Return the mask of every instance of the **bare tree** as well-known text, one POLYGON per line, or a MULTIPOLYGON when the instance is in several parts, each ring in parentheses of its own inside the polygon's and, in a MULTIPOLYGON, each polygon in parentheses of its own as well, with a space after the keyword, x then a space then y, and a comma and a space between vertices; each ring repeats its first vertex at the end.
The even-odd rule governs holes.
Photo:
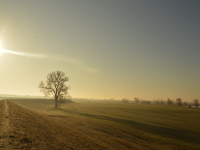
POLYGON ((121 100, 125 103, 128 103, 130 101, 128 99, 124 98, 121 100))
POLYGON ((169 105, 173 105, 173 100, 172 100, 168 98, 167 101, 168 106, 169 105))
POLYGON ((139 103, 140 99, 139 101, 139 98, 135 97, 134 99, 135 103, 139 103))
POLYGON ((199 100, 197 99, 195 99, 193 100, 196 107, 200 106, 199 105, 199 100))
POLYGON ((177 98, 176 100, 179 106, 182 106, 182 99, 181 98, 177 98))
POLYGON ((45 97, 49 95, 50 95, 54 96, 55 102, 55 108, 59 107, 58 106, 58 100, 60 99, 64 99, 65 96, 67 96, 69 87, 65 85, 65 81, 66 83, 69 79, 70 78, 66 77, 64 72, 59 71, 55 71, 50 73, 47 75, 46 85, 44 82, 45 81, 41 81, 39 85, 40 90, 44 93, 45 97))
POLYGON ((187 107, 187 102, 184 102, 184 106, 187 107))

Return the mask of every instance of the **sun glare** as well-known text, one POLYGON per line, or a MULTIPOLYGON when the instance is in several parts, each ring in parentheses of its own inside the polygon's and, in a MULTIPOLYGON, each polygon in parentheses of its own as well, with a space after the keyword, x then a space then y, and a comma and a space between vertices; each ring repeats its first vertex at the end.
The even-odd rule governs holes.
POLYGON ((0 57, 2 54, 2 50, 1 52, 2 48, 2 44, 0 40, 0 57))
POLYGON ((0 49, 2 49, 2 44, 0 40, 0 49))

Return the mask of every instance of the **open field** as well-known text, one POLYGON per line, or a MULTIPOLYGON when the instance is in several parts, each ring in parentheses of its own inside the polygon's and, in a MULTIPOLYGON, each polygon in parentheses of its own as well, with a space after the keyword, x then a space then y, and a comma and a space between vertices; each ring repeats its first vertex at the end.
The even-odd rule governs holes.
POLYGON ((125 104, 121 102, 111 101, 95 101, 77 100, 73 103, 69 103, 64 105, 58 109, 54 109, 54 100, 24 99, 11 100, 5 101, 0 101, 0 105, 1 111, 0 115, 1 123, 1 139, 0 143, 1 149, 6 149, 5 147, 12 149, 72 149, 155 149, 200 149, 199 142, 200 144, 200 130, 199 126, 200 122, 200 110, 175 106, 156 105, 136 104, 125 104))

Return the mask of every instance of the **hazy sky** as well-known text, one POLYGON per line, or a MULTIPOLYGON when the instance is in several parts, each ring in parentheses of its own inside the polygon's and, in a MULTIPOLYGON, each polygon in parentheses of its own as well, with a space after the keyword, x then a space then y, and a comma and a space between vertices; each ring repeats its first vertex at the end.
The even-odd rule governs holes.
POLYGON ((68 85, 72 87, 69 92, 72 97, 97 98, 101 99, 106 98, 110 98, 121 99, 125 97, 131 99, 137 97, 150 100, 155 99, 163 99, 180 97, 184 100, 200 99, 200 0, 36 0, 32 1, 26 0, 0 0, 0 41, 1 45, 0 56, 0 94, 41 95, 38 85, 41 80, 45 80, 48 73, 58 70, 65 72, 69 79, 68 85))

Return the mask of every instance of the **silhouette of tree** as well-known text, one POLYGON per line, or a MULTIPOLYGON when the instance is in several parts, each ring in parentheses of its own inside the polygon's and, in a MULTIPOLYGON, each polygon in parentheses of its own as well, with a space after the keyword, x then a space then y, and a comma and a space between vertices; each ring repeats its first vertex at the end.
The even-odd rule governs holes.
POLYGON ((169 105, 173 105, 173 100, 172 100, 168 98, 167 101, 168 106, 169 105))
POLYGON ((128 103, 130 101, 128 99, 124 98, 121 100, 125 103, 128 103))
POLYGON ((182 99, 181 98, 177 98, 176 100, 179 106, 182 106, 182 99))
POLYGON ((184 106, 186 107, 187 106, 187 102, 184 102, 184 106))
POLYGON ((199 105, 199 100, 197 99, 195 99, 193 100, 196 107, 200 106, 199 105))
POLYGON ((134 99, 135 103, 139 103, 140 99, 139 101, 139 98, 135 97, 134 99))
POLYGON ((39 87, 42 93, 43 92, 45 96, 45 97, 49 95, 53 95, 55 100, 55 108, 59 107, 58 106, 58 100, 61 99, 62 99, 67 96, 69 87, 65 85, 65 81, 66 83, 69 79, 70 78, 66 77, 64 72, 59 71, 55 71, 50 73, 47 75, 46 85, 43 81, 40 82, 39 87))

